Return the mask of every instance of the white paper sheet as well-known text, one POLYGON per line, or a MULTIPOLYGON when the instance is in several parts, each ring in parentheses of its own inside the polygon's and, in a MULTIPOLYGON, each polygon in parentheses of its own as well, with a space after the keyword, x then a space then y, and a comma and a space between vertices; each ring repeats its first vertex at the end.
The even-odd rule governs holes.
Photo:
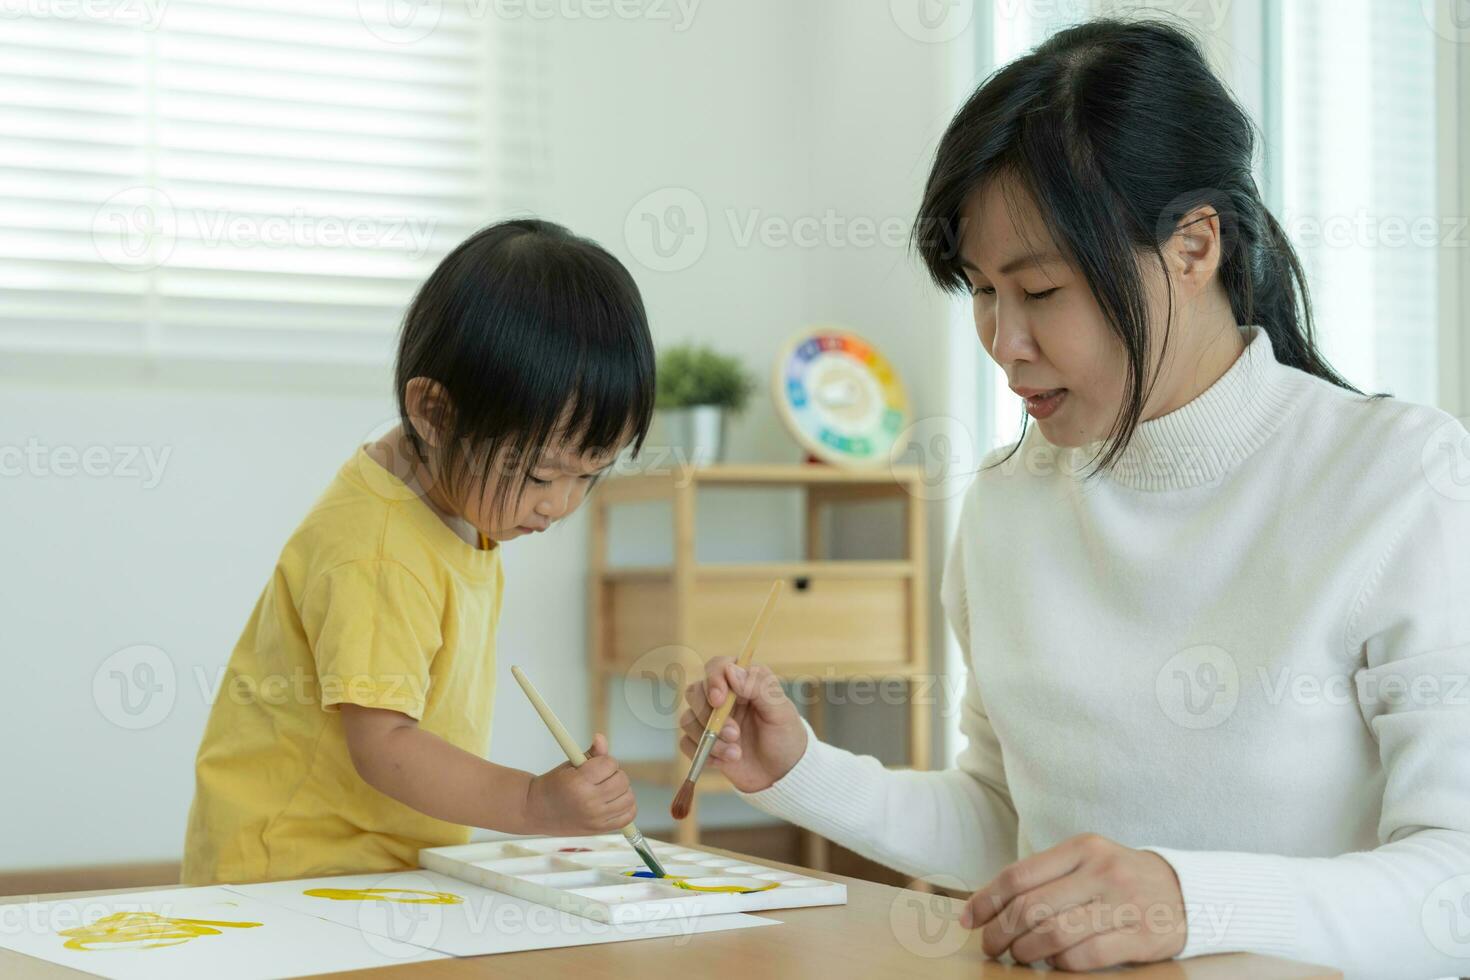
POLYGON ((0 946, 84 972, 116 980, 267 980, 446 958, 445 954, 354 929, 217 886, 141 892, 36 903, 0 904, 0 946))
POLYGON ((227 886, 236 893, 391 940, 410 943, 458 956, 468 956, 626 941, 658 937, 688 937, 702 933, 780 924, 773 920, 739 913, 611 925, 538 905, 428 870, 227 886), (307 892, 330 888, 350 895, 364 889, 387 890, 389 896, 350 900, 310 896, 307 892), (449 894, 460 900, 451 904, 433 903, 432 893, 449 894))

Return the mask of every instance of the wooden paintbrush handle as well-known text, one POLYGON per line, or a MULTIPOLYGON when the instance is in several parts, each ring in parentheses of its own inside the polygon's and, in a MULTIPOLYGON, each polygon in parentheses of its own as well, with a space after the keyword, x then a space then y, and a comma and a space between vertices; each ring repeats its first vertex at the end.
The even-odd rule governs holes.
MULTIPOLYGON (((772 585, 764 604, 736 661, 737 666, 747 668, 753 659, 754 652, 773 612, 777 600, 784 588, 784 580, 777 579, 772 585)), ((706 732, 718 732, 732 711, 736 699, 732 692, 722 704, 711 715, 706 727, 706 732)))
MULTIPOLYGON (((519 666, 512 666, 511 672, 565 754, 572 765, 578 769, 588 761, 585 754, 551 709, 519 666)), ((632 842, 640 845, 643 837, 633 822, 620 829, 621 833, 632 842)))
POLYGON ((586 763, 587 759, 580 747, 561 723, 519 666, 513 666, 510 671, 573 766, 579 768, 586 763))

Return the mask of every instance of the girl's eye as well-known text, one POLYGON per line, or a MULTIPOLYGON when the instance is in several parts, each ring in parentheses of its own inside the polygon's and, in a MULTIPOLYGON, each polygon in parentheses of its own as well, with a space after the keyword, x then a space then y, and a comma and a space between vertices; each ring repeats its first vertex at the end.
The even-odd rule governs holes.
POLYGON ((1028 301, 1035 300, 1044 300, 1056 292, 1059 287, 1053 287, 1053 288, 1041 291, 1036 293, 1026 292, 1026 298, 1028 301))
POLYGON ((994 288, 990 286, 982 286, 980 287, 972 287, 971 292, 972 295, 977 295, 990 296, 994 294, 994 288))
POLYGON ((546 486, 548 485, 553 481, 540 479, 532 475, 528 475, 527 479, 530 484, 536 486, 546 486))

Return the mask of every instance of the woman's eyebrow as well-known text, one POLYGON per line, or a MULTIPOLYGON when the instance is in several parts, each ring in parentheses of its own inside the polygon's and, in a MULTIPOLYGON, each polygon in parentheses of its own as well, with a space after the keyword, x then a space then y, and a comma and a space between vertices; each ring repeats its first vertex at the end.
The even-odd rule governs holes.
MULTIPOLYGON (((1007 275, 1024 268, 1058 263, 1062 261, 1061 256, 1054 251, 1044 253, 1030 253, 1010 259, 999 268, 998 275, 1007 275)), ((967 259, 961 258, 960 263, 962 267, 983 275, 983 271, 976 265, 967 259)))

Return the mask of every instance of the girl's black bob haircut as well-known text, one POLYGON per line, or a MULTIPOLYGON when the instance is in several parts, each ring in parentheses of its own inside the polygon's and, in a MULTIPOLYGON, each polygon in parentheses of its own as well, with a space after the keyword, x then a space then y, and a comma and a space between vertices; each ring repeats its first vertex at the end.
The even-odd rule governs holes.
POLYGON ((404 435, 419 458, 437 463, 437 479, 453 494, 478 486, 491 490, 497 505, 517 500, 547 449, 577 454, 614 452, 631 443, 635 453, 641 450, 653 413, 656 386, 653 345, 640 292, 626 268, 601 246, 543 219, 504 220, 474 233, 445 257, 416 294, 404 319, 396 364, 395 387, 404 435), (411 420, 405 392, 415 377, 438 382, 447 398, 427 421, 439 435, 436 446, 426 445, 411 420))
POLYGON ((913 230, 913 243, 936 284, 955 292, 968 286, 961 267, 962 215, 971 195, 997 178, 1009 178, 1030 194, 1058 247, 1084 278, 1126 354, 1125 398, 1094 474, 1108 466, 1130 441, 1156 376, 1147 378, 1150 351, 1156 346, 1161 363, 1173 317, 1173 296, 1159 337, 1149 321, 1140 257, 1167 272, 1161 248, 1195 209, 1210 208, 1220 217, 1222 258, 1218 273, 1238 325, 1260 325, 1268 334, 1278 361, 1362 395, 1330 367, 1317 348, 1305 273, 1283 229, 1264 204, 1251 172, 1256 135, 1249 119, 1211 69, 1191 35, 1163 21, 1102 18, 1065 29, 987 78, 956 114, 940 141, 913 230))

